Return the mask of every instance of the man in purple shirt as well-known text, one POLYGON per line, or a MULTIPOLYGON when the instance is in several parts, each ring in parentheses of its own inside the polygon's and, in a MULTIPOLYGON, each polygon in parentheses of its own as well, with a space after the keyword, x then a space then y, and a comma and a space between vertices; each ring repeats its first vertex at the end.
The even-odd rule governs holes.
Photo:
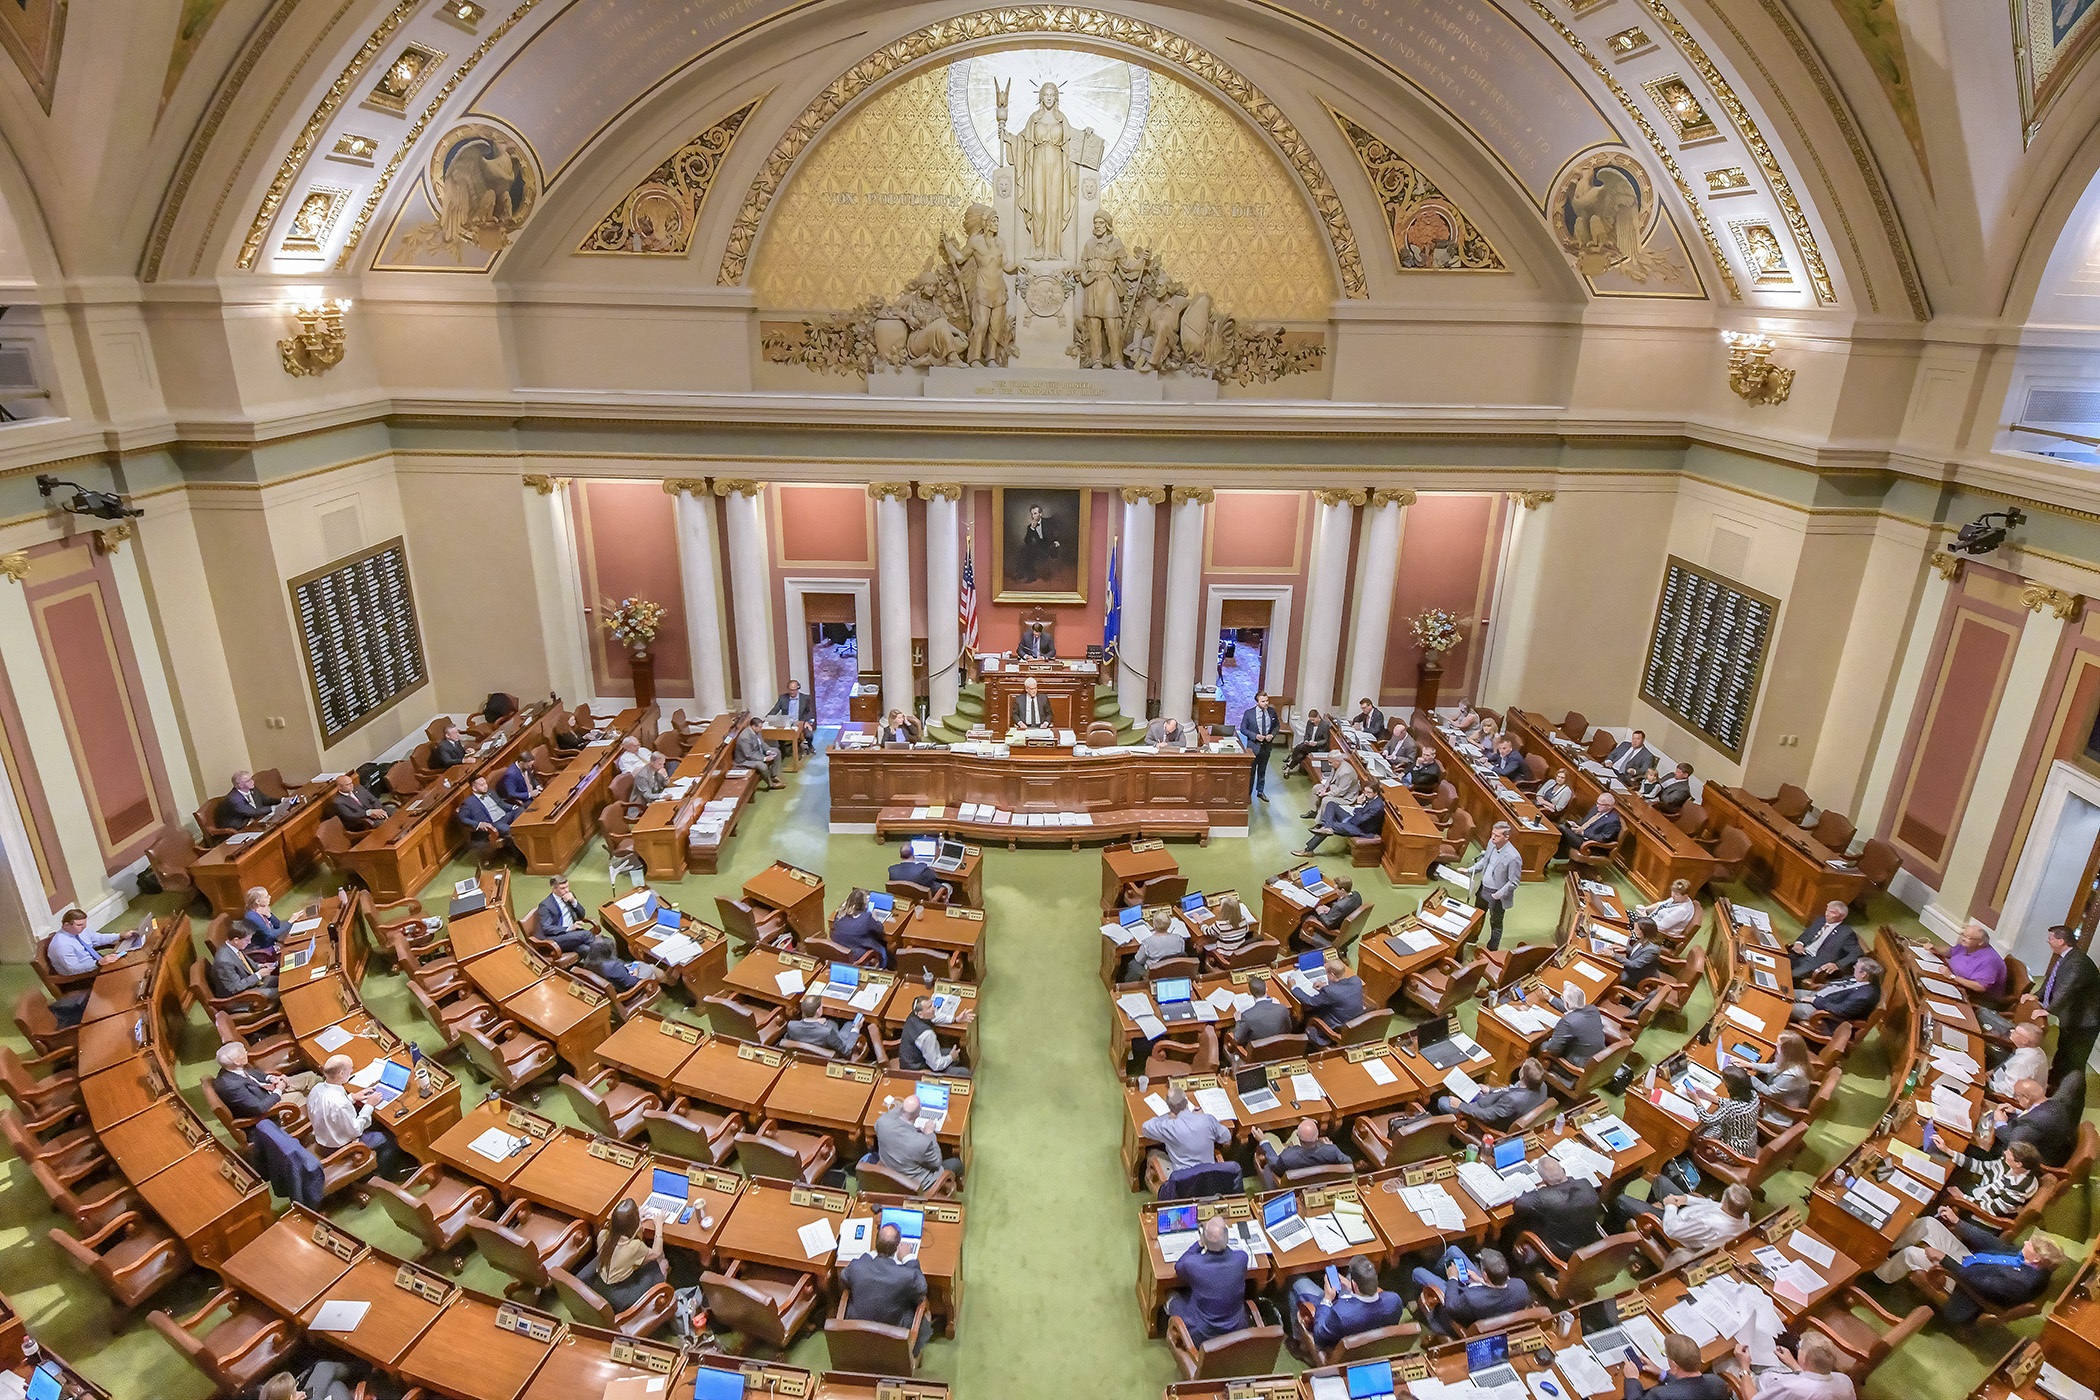
POLYGON ((2003 995, 2007 978, 2007 966, 2002 956, 1991 945, 1989 933, 1980 922, 1972 920, 1962 930, 1946 959, 1953 980, 1985 999, 1994 999, 2003 995))

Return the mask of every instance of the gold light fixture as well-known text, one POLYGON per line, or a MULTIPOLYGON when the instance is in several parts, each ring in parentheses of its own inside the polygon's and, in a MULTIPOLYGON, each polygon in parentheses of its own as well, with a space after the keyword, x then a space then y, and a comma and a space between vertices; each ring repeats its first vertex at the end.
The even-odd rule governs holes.
POLYGON ((348 298, 321 298, 311 302, 297 304, 288 309, 300 328, 292 337, 277 342, 286 373, 295 377, 318 376, 341 362, 346 347, 345 314, 353 304, 348 298))
POLYGON ((1778 405, 1788 399, 1796 371, 1774 365, 1768 359, 1776 344, 1769 336, 1753 332, 1723 331, 1721 335, 1730 348, 1729 367, 1729 385, 1737 395, 1753 405, 1778 405))

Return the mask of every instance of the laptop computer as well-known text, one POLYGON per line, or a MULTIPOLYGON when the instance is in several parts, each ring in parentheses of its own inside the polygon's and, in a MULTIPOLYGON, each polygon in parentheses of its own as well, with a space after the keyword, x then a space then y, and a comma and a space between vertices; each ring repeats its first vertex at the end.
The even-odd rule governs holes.
POLYGON ((1193 912, 1206 908, 1205 896, 1200 892, 1193 892, 1184 896, 1180 903, 1180 909, 1184 912, 1193 912))
POLYGON ((1234 1075, 1236 1090, 1242 1095, 1268 1088, 1269 1082, 1266 1068, 1258 1064, 1237 1069, 1234 1075))
POLYGON ((676 932, 682 928, 683 916, 681 912, 666 905, 658 907, 654 912, 654 921, 657 928, 666 934, 676 932))
POLYGON ((29 1400, 61 1400, 63 1388, 61 1379, 57 1371, 47 1364, 39 1364, 30 1376, 26 1393, 29 1400))
POLYGON ((743 1400, 746 1393, 746 1381, 740 1370, 719 1370, 701 1365, 692 1372, 692 1400, 743 1400))
POLYGON ((1605 1367, 1614 1366, 1639 1353, 1634 1343, 1618 1325, 1618 1312, 1615 1300, 1607 1298, 1586 1305, 1578 1311, 1584 1343, 1605 1367))
POLYGON ((1452 1040, 1455 1028, 1452 1016, 1445 1014, 1424 1023, 1417 1029, 1417 1053, 1438 1069, 1446 1070, 1467 1062, 1469 1058, 1467 1052, 1452 1040))
POLYGON ((388 1059, 382 1063, 380 1081, 373 1088, 379 1104, 383 1106, 390 1103, 409 1087, 410 1073, 407 1067, 388 1059))
POLYGON ((1523 1163, 1526 1159, 1527 1140, 1521 1136, 1508 1136, 1496 1140, 1492 1147, 1492 1165, 1498 1173, 1523 1163))
POLYGON ((1152 984, 1153 997, 1158 1007, 1159 1020, 1169 1023, 1192 1021, 1197 1018, 1192 1001, 1193 980, 1189 978, 1165 978, 1152 984))
POLYGON ((827 982, 823 990, 823 995, 843 1000, 849 1000, 860 991, 861 969, 850 964, 833 962, 828 965, 827 982))
POLYGON ((925 863, 932 863, 939 855, 939 842, 933 838, 914 838, 910 844, 909 851, 912 859, 925 863))
POLYGON ((1519 1383, 1520 1377, 1508 1361, 1509 1350, 1507 1336, 1499 1334, 1467 1343, 1467 1355, 1470 1381, 1477 1387, 1484 1389, 1519 1383))
POLYGON ((1133 927, 1144 920, 1144 909, 1135 907, 1126 907, 1118 911, 1118 923, 1126 928, 1133 927))
POLYGON ((1350 1400, 1390 1400, 1395 1393, 1395 1385, 1390 1361, 1380 1360, 1354 1364, 1347 1367, 1345 1373, 1350 1400))
POLYGON ((893 1226, 899 1230, 900 1240, 896 1256, 899 1262, 910 1262, 919 1252, 923 1230, 924 1212, 916 1209, 888 1207, 882 1209, 877 1226, 893 1226))
POLYGON ((658 1167, 652 1170, 651 1189, 640 1208, 645 1212, 654 1212, 674 1221, 687 1207, 690 1201, 689 1182, 685 1172, 658 1167))
POLYGON ((944 838, 939 842, 938 855, 931 863, 933 869, 944 872, 952 872, 960 868, 965 858, 966 848, 962 842, 944 838))
POLYGON ((1299 877, 1301 886, 1307 893, 1320 896, 1330 892, 1332 887, 1326 883, 1318 867, 1310 866, 1300 872, 1299 877))
POLYGON ((879 917, 886 920, 894 911, 895 903, 894 897, 887 893, 878 893, 872 892, 867 895, 868 908, 879 917))
POLYGON ((1163 1236, 1182 1231, 1192 1231, 1198 1228, 1197 1210, 1194 1205, 1163 1207, 1157 1213, 1157 1234, 1163 1236))
POLYGON ((1312 1238, 1314 1233, 1299 1213, 1298 1194, 1294 1191, 1267 1202, 1263 1208, 1263 1226, 1276 1252, 1283 1253, 1312 1238))
POLYGON ((304 966, 311 962, 316 952, 314 945, 309 944, 308 946, 283 956, 280 961, 280 972, 295 970, 304 966))
POLYGON ((916 1087, 914 1095, 920 1102, 919 1124, 937 1132, 944 1125, 950 1104, 950 1089, 948 1085, 921 1081, 916 1087))

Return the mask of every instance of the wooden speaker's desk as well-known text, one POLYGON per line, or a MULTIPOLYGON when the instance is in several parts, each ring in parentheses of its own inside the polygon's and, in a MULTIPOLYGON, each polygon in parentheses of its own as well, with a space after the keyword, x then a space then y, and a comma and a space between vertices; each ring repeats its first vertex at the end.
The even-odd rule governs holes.
POLYGON ((1796 823, 1780 816, 1771 806, 1745 789, 1709 782, 1704 785, 1701 800, 1715 826, 1738 826, 1750 840, 1749 871, 1788 912, 1805 923, 1817 918, 1828 902, 1850 903, 1865 888, 1866 877, 1848 861, 1838 866, 1843 854, 1827 848, 1796 823))
POLYGON ((312 870, 320 854, 319 825, 327 814, 327 799, 333 792, 333 784, 310 784, 291 794, 299 800, 282 815, 239 833, 247 839, 223 841, 193 863, 188 871, 199 892, 209 900, 213 912, 238 916, 245 910, 246 890, 259 886, 268 890, 273 900, 287 893, 312 870))
POLYGON ((1051 660, 1019 661, 1008 659, 998 663, 998 670, 987 669, 994 663, 987 659, 981 672, 986 698, 986 722, 996 730, 1011 722, 1014 701, 1025 693, 1026 680, 1035 679, 1039 695, 1048 700, 1057 727, 1079 730, 1082 735, 1093 714, 1093 697, 1102 673, 1098 663, 1051 660))

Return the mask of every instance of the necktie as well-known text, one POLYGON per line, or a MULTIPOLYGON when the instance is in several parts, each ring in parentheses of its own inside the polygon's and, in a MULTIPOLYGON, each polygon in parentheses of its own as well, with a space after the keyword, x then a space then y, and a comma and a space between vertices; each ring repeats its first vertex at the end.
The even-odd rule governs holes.
POLYGON ((2054 985, 2059 972, 2064 961, 2064 957, 2060 956, 2051 968, 2045 985, 2043 999, 2045 1005, 2052 1001, 2054 985))
POLYGON ((1963 1263, 1963 1267, 1974 1265, 2009 1267, 2023 1267, 2026 1262, 2023 1254, 1989 1254, 1973 1253, 1963 1263))

